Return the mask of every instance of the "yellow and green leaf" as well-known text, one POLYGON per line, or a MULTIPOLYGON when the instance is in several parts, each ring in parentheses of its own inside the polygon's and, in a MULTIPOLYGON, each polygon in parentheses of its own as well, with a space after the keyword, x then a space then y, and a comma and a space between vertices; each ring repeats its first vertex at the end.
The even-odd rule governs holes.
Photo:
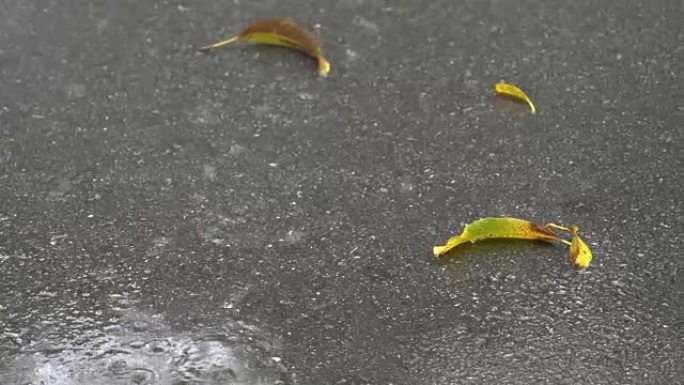
POLYGON ((575 226, 567 227, 554 224, 539 225, 522 219, 503 217, 492 217, 480 219, 467 225, 461 233, 448 239, 445 245, 433 247, 433 252, 436 257, 443 256, 458 246, 467 243, 472 243, 482 240, 500 238, 531 240, 556 241, 570 246, 570 261, 577 269, 584 269, 588 267, 592 259, 592 253, 588 246, 579 236, 579 228, 575 226), (568 241, 557 234, 552 229, 561 230, 572 234, 572 241, 568 241))
POLYGON ((531 110, 532 114, 536 114, 536 109, 533 103, 526 93, 516 86, 512 84, 504 83, 498 83, 494 86, 494 90, 496 94, 512 98, 516 100, 522 101, 527 103, 531 110))
POLYGON ((319 40, 311 33, 293 20, 289 19, 262 19, 256 21, 251 25, 246 28, 238 35, 225 40, 202 47, 200 51, 206 51, 224 46, 241 41, 249 41, 257 43, 281 46, 301 51, 315 58, 318 62, 318 71, 320 76, 327 76, 330 70, 330 63, 325 57, 319 40))
POLYGON ((444 246, 435 246, 433 249, 435 256, 441 256, 458 246, 462 244, 486 239, 503 238, 534 240, 561 240, 559 236, 544 226, 533 223, 528 221, 515 218, 500 217, 498 218, 484 218, 476 221, 466 226, 461 234, 451 237, 444 246))

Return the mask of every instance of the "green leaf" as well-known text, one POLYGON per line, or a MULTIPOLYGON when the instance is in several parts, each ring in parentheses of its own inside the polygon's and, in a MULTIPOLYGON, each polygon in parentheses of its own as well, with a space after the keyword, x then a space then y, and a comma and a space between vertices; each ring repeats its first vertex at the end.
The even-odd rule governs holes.
POLYGON ((474 242, 485 239, 502 238, 538 240, 561 240, 559 236, 545 226, 536 224, 528 221, 515 218, 500 217, 498 218, 484 218, 476 221, 466 226, 461 234, 450 238, 444 246, 434 246, 433 251, 435 256, 441 256, 448 252, 459 245, 470 242, 474 242))

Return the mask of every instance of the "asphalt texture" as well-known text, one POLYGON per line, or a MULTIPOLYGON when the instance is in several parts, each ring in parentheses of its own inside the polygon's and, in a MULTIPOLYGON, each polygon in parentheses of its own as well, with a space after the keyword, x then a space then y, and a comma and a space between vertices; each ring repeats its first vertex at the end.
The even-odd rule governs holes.
POLYGON ((372 1, 73 1, 1 0, 0 11, 0 384, 151 384, 676 384, 684 379, 684 193, 684 2, 676 0, 630 1, 372 1), (568 262, 567 247, 537 242, 495 241, 468 246, 441 262, 433 258, 432 249, 475 218, 507 215, 545 223, 578 224, 595 257, 587 271, 576 272, 568 262), (317 78, 315 61, 288 49, 241 44, 202 55, 197 47, 236 34, 256 18, 289 16, 315 31, 333 67, 328 79, 317 78), (519 85, 534 99, 538 112, 533 116, 525 104, 493 96, 492 85, 501 80, 519 85))

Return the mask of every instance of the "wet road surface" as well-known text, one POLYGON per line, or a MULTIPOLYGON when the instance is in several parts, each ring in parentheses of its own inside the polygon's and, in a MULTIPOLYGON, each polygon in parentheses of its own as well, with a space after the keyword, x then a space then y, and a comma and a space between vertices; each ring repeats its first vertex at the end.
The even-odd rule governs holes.
POLYGON ((116 384, 586 384, 591 383, 672 384, 684 377, 684 282, 682 278, 684 133, 683 30, 684 8, 680 1, 572 2, 504 1, 281 1, 243 2, 3 0, 0 9, 0 384, 65 385, 116 384), (494 241, 467 248, 441 263, 432 259, 431 248, 476 218, 504 215, 580 226, 596 257, 588 271, 574 272, 562 247, 534 242, 494 241), (317 79, 314 60, 284 49, 241 45, 199 55, 198 46, 235 34, 256 17, 293 16, 320 35, 333 68, 328 79, 317 79), (493 97, 491 87, 502 79, 522 86, 534 100, 539 113, 531 115, 526 105, 493 97))

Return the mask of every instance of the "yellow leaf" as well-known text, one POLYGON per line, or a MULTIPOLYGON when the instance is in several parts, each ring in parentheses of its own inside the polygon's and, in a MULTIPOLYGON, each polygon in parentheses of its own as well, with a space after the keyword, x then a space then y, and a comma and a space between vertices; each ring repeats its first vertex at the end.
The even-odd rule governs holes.
POLYGON ((592 259, 592 253, 590 249, 586 243, 579 237, 578 232, 579 230, 577 226, 573 226, 573 235, 570 247, 570 258, 575 267, 579 269, 584 269, 588 267, 592 259))
POLYGON ((516 86, 511 84, 503 83, 499 83, 494 86, 495 92, 499 95, 510 97, 517 100, 526 102, 529 106, 533 115, 536 113, 536 109, 533 103, 526 93, 516 86))
POLYGON ((593 258, 591 250, 588 246, 579 236, 579 227, 575 225, 568 227, 560 226, 549 222, 545 227, 558 229, 572 234, 572 239, 570 242, 564 239, 559 241, 570 246, 570 250, 569 254, 571 263, 578 269, 584 269, 588 267, 593 258))
POLYGON ((494 238, 506 238, 536 240, 560 240, 560 237, 545 226, 540 225, 521 219, 501 217, 502 218, 484 218, 476 221, 466 226, 461 234, 450 238, 444 246, 435 246, 432 251, 436 257, 442 256, 457 246, 465 243, 494 238))
POLYGON ((289 19, 264 19, 256 21, 251 25, 245 29, 238 35, 230 38, 201 48, 200 51, 206 51, 234 43, 240 41, 249 41, 257 43, 281 46, 301 51, 315 58, 318 62, 318 71, 320 76, 326 77, 330 70, 330 63, 324 56, 320 42, 314 35, 293 20, 289 19))

